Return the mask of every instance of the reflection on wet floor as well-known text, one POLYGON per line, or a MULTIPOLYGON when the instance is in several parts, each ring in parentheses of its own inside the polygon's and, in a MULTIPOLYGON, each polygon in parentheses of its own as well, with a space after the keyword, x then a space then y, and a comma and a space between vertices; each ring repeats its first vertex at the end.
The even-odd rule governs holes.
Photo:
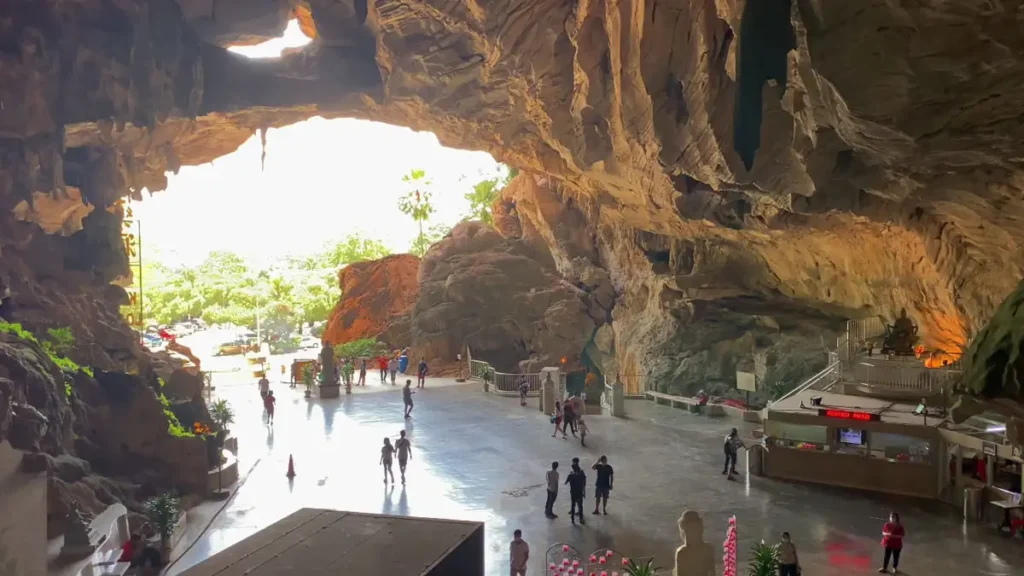
POLYGON ((588 417, 591 430, 586 449, 574 441, 551 437, 549 420, 532 406, 521 408, 517 400, 487 396, 474 385, 427 388, 417 393, 413 420, 403 420, 401 395, 397 389, 330 400, 304 399, 301 389, 274 388, 279 398, 275 426, 266 426, 255 387, 225 387, 220 390, 236 407, 235 433, 240 437, 239 461, 244 469, 259 461, 222 514, 170 572, 177 573, 303 507, 484 521, 488 574, 507 574, 507 550, 513 529, 521 528, 532 549, 531 574, 543 574, 543 551, 552 544, 565 542, 584 553, 609 547, 629 556, 656 556, 656 564, 670 569, 679 538, 676 522, 684 508, 699 510, 704 518, 706 541, 717 546, 724 538, 729 515, 737 515, 741 558, 757 540, 776 541, 782 530, 791 532, 807 575, 873 574, 881 562, 880 531, 889 509, 899 509, 908 533, 901 568, 909 574, 1024 574, 1024 543, 999 536, 988 525, 963 525, 954 509, 943 505, 756 478, 747 482, 727 482, 721 475, 720 442, 732 422, 711 420, 639 401, 628 402, 629 420, 588 417), (593 501, 587 492, 587 526, 571 526, 568 516, 568 491, 564 486, 554 506, 559 519, 544 518, 544 473, 554 459, 560 462, 563 482, 572 457, 579 457, 588 475, 588 492, 593 485, 592 463, 604 453, 615 468, 615 486, 606 516, 589 515, 593 501), (379 463, 381 442, 386 435, 394 441, 404 428, 414 446, 405 486, 384 484, 379 463), (294 456, 297 475, 291 482, 285 476, 289 455, 294 456))

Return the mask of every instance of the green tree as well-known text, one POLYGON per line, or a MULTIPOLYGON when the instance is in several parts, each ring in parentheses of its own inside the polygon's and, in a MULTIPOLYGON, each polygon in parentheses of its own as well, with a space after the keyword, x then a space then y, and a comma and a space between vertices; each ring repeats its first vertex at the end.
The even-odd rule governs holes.
POLYGON ((349 264, 362 261, 375 260, 388 256, 391 252, 382 242, 372 239, 366 239, 356 235, 351 235, 337 243, 323 254, 317 264, 321 267, 332 267, 336 269, 349 264))
POLYGON ((413 255, 422 256, 426 252, 426 248, 430 245, 424 232, 424 223, 428 221, 435 210, 431 202, 431 193, 429 189, 431 182, 427 177, 424 170, 415 169, 401 179, 414 189, 399 199, 399 209, 405 214, 409 216, 417 223, 419 231, 410 251, 413 255))
POLYGON ((502 190, 519 171, 515 169, 510 169, 502 165, 499 169, 497 174, 489 178, 481 180, 473 186, 472 190, 464 195, 470 206, 470 210, 465 219, 478 220, 488 224, 493 224, 492 206, 499 197, 502 190))

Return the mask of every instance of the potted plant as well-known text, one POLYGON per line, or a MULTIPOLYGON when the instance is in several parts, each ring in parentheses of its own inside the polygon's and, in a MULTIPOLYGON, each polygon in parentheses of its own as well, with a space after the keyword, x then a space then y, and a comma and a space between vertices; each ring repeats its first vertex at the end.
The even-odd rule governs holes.
POLYGON ((624 574, 631 576, 656 576, 661 568, 653 566, 653 558, 645 560, 647 561, 643 563, 638 563, 631 559, 626 560, 626 563, 624 569, 624 574))
POLYGON ((145 508, 150 521, 160 536, 161 542, 161 556, 166 559, 170 557, 170 544, 171 538, 181 514, 181 504, 180 499, 169 493, 165 493, 145 501, 145 508))
POLYGON ((220 429, 217 435, 220 439, 217 452, 218 489, 212 493, 216 499, 224 499, 229 495, 229 491, 223 490, 222 479, 223 465, 220 447, 222 447, 228 433, 228 426, 234 422, 234 415, 233 410, 228 402, 224 399, 220 399, 213 404, 210 408, 210 416, 220 429))
POLYGON ((778 573, 779 567, 779 560, 778 544, 769 545, 762 541, 753 545, 752 552, 752 556, 748 566, 748 576, 774 576, 778 573))
POLYGON ((484 392, 488 391, 488 388, 494 378, 494 374, 492 370, 489 366, 485 366, 482 376, 483 382, 484 392))
POLYGON ((302 376, 306 389, 304 394, 305 398, 310 398, 312 389, 315 382, 315 378, 313 374, 313 369, 311 365, 308 364, 302 368, 302 376))

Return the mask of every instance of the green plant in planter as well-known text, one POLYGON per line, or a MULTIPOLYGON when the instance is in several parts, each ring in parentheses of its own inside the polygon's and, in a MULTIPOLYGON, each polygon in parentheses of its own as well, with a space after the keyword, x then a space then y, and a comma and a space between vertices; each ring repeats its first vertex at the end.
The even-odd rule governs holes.
POLYGON ((227 400, 223 399, 219 399, 210 407, 209 411, 211 419, 215 422, 222 431, 226 431, 228 427, 234 422, 234 412, 227 400))
POLYGON ((628 560, 623 573, 630 576, 656 576, 661 568, 653 566, 653 558, 641 564, 635 562, 631 559, 628 560))
POLYGON ((779 557, 778 544, 769 545, 762 541, 753 545, 752 552, 752 556, 748 566, 748 576, 775 576, 778 572, 779 568, 779 557))
POLYGON ((169 493, 165 493, 145 501, 145 507, 148 518, 160 535, 162 545, 166 548, 169 544, 169 540, 182 511, 180 499, 169 493))

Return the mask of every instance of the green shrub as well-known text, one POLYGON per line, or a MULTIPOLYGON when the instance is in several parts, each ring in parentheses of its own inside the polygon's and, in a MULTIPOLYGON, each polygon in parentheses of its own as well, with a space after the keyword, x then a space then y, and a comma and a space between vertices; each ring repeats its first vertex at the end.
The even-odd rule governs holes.
POLYGON ((344 343, 339 345, 334 348, 334 354, 335 358, 348 358, 371 357, 378 355, 383 349, 383 345, 373 338, 366 338, 344 343))
POLYGON ((234 413, 226 399, 219 399, 210 407, 209 411, 211 419, 223 430, 234 422, 234 413))
POLYGON ((70 328, 65 327, 47 330, 49 339, 41 342, 30 332, 26 331, 19 323, 12 323, 0 321, 0 332, 11 334, 22 340, 34 343, 40 346, 54 364, 58 366, 64 375, 66 397, 70 399, 72 395, 72 388, 71 384, 76 373, 82 372, 91 377, 95 377, 92 368, 81 366, 64 355, 73 348, 74 339, 70 328))
POLYGON ((58 328, 47 329, 48 341, 53 350, 60 355, 67 355, 74 346, 75 340, 69 327, 62 327, 58 328))
POLYGON ((145 506, 149 519, 164 541, 169 539, 181 514, 181 503, 178 498, 168 493, 147 500, 145 506))
POLYGON ((769 545, 762 541, 754 544, 752 548, 752 555, 748 567, 748 576, 774 576, 778 573, 779 559, 778 544, 769 545))
MULTIPOLYGON (((168 422, 168 433, 174 437, 194 437, 193 433, 183 427, 175 414, 170 409, 165 407, 163 412, 168 422)), ((161 394, 162 405, 166 401, 166 398, 161 394)))

